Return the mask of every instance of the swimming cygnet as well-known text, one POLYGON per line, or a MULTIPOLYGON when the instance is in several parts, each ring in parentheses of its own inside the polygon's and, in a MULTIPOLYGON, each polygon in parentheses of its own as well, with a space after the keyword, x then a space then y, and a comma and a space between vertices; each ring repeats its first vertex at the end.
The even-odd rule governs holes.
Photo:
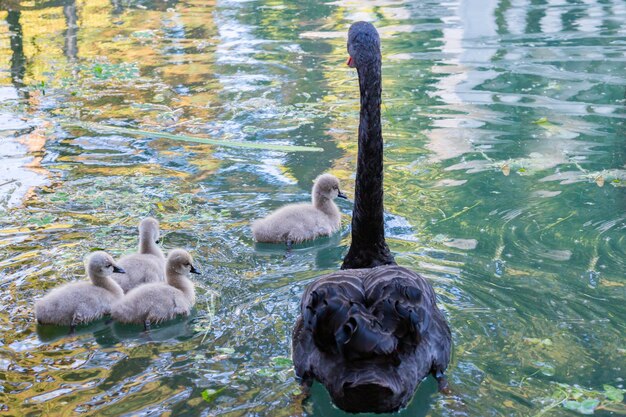
POLYGON ((316 178, 312 191, 312 204, 307 203, 291 204, 280 208, 265 218, 257 220, 252 224, 252 232, 254 237, 258 242, 277 243, 284 242, 288 244, 314 239, 320 236, 327 236, 339 229, 340 225, 341 214, 333 200, 337 197, 348 198, 339 190, 339 181, 334 175, 324 174, 316 178))
POLYGON ((118 264, 127 272, 124 274, 114 274, 113 278, 122 288, 125 293, 131 289, 139 285, 151 282, 161 282, 165 281, 165 256, 157 244, 160 237, 159 224, 156 219, 149 217, 142 220, 139 225, 139 248, 138 253, 125 256, 119 259, 118 264))
POLYGON ((78 324, 85 323, 99 319, 104 315, 109 314, 113 303, 123 297, 123 292, 119 285, 110 277, 113 272, 124 274, 124 270, 117 265, 111 256, 104 252, 95 252, 89 257, 86 267, 86 271, 91 281, 72 282, 55 288, 35 303, 35 315, 38 322, 44 324, 68 325, 72 328, 78 324))
POLYGON ((113 306, 111 314, 115 320, 124 323, 144 324, 147 329, 150 324, 170 320, 179 315, 188 315, 195 302, 195 292, 193 282, 188 278, 190 273, 200 274, 192 264, 192 258, 189 253, 181 249, 173 249, 169 254, 166 264, 167 283, 163 282, 145 284, 131 290, 118 302, 113 306))

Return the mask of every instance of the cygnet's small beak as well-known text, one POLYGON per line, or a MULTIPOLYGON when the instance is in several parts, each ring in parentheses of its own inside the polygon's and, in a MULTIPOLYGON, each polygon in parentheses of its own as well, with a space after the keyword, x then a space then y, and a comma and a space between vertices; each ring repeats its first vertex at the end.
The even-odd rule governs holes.
POLYGON ((339 190, 338 195, 339 198, 348 199, 347 195, 345 194, 341 191, 340 192, 339 190))
POLYGON ((117 266, 113 265, 113 272, 115 273, 119 273, 123 274, 126 273, 125 270, 117 266))
POLYGON ((354 61, 352 57, 350 56, 349 56, 346 63, 350 68, 354 68, 356 66, 354 61))
POLYGON ((192 265, 191 266, 190 272, 196 274, 201 274, 201 272, 192 265))

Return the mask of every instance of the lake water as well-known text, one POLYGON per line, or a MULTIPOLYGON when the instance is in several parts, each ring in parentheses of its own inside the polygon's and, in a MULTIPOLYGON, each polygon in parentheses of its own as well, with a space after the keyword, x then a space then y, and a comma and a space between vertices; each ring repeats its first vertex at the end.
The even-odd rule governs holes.
POLYGON ((626 104, 626 4, 621 0, 464 0, 405 2, 400 0, 304 2, 278 1, 2 0, 0 10, 0 414, 9 416, 72 415, 123 416, 234 416, 341 415, 320 385, 303 404, 290 362, 290 336, 304 287, 318 276, 337 269, 349 245, 350 201, 337 202, 345 214, 340 234, 286 251, 278 245, 254 245, 248 224, 284 203, 309 200, 313 178, 326 171, 338 175, 347 194, 353 197, 357 145, 358 91, 356 72, 345 65, 347 28, 356 20, 374 21, 382 36, 386 225, 389 244, 398 262, 426 276, 433 285, 453 331, 454 354, 449 373, 453 396, 438 395, 432 378, 424 381, 404 416, 565 416, 585 412, 602 416, 626 414, 626 405, 620 399, 626 375, 626 104), (75 336, 66 336, 67 330, 35 325, 32 302, 54 286, 84 276, 83 259, 90 250, 105 249, 116 256, 135 250, 137 221, 148 214, 159 218, 165 233, 163 248, 183 247, 190 250, 204 273, 197 279, 198 303, 192 317, 144 333, 140 327, 101 323, 80 327, 75 336), (304 153, 219 147, 154 138, 98 132, 66 125, 73 120, 230 140, 321 147, 324 152, 304 153))

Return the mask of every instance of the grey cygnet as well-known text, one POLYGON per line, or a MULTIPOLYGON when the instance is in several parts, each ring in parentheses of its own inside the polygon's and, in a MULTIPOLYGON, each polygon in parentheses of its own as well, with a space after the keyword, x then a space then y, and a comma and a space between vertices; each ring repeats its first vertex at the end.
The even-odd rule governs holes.
POLYGON ((127 272, 124 274, 113 274, 112 278, 120 285, 125 293, 134 288, 145 283, 165 281, 165 256, 157 244, 160 238, 159 222, 156 219, 149 217, 142 220, 139 225, 139 240, 138 253, 125 256, 119 259, 118 264, 127 272))
POLYGON ((280 208, 265 218, 257 220, 251 225, 254 238, 257 242, 276 243, 297 243, 323 236, 328 236, 340 228, 341 214, 333 200, 338 197, 347 198, 339 189, 339 180, 331 174, 323 174, 316 178, 312 191, 312 204, 304 203, 287 205, 280 208))
POLYGON ((92 253, 87 262, 86 271, 91 281, 82 281, 69 283, 53 289, 46 295, 35 303, 35 315, 38 322, 42 324, 68 325, 73 327, 79 324, 90 322, 98 319, 105 315, 110 313, 112 304, 123 297, 123 292, 119 285, 110 277, 113 272, 124 274, 124 270, 117 264, 109 254, 100 251, 92 253))
POLYGON ((117 303, 113 307, 111 315, 117 322, 143 324, 147 328, 152 324, 173 319, 179 315, 188 315, 195 302, 195 295, 194 284, 189 278, 189 273, 200 273, 193 265, 191 255, 183 249, 173 249, 168 256, 166 266, 167 283, 161 282, 145 284, 131 290, 117 303))

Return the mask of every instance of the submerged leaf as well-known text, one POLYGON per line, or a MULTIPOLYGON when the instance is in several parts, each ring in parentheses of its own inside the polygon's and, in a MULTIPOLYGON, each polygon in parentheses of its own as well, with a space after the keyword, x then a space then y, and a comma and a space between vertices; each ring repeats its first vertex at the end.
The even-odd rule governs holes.
POLYGON ((532 338, 524 337, 522 340, 526 343, 532 345, 537 345, 543 347, 552 346, 553 342, 548 338, 542 339, 536 338, 532 338))
POLYGON ((563 403, 563 407, 569 410, 578 411, 580 410, 581 403, 577 401, 574 401, 570 400, 568 401, 564 401, 563 403))
POLYGON ((596 399, 588 399, 581 402, 577 401, 573 401, 571 400, 563 402, 563 407, 570 410, 578 412, 582 414, 589 415, 593 414, 597 406, 599 405, 600 401, 596 399))
POLYGON ((268 368, 263 368, 256 370, 256 374, 263 377, 271 377, 275 375, 276 375, 276 371, 273 370, 268 368))
POLYGON ((236 351, 232 348, 226 347, 219 347, 215 349, 215 350, 224 354, 231 355, 236 351))
POLYGON ((507 164, 503 164, 501 167, 502 172, 505 176, 509 176, 510 172, 510 166, 507 164))
POLYGON ((38 218, 32 218, 29 223, 41 227, 51 224, 57 219, 53 216, 49 214, 47 214, 43 216, 38 218))
POLYGON ((621 403, 624 399, 624 394, 623 390, 614 387, 609 385, 603 385, 604 393, 605 397, 611 401, 621 403))
POLYGON ((581 404, 580 412, 583 414, 593 414, 595 409, 599 405, 600 401, 596 399, 586 399, 588 400, 584 400, 581 404))
POLYGON ((539 119, 532 122, 534 124, 536 124, 542 126, 550 125, 551 124, 546 117, 543 117, 539 119))
POLYGON ((215 389, 211 389, 209 388, 204 390, 201 395, 205 402, 210 403, 216 399, 219 394, 220 393, 226 388, 224 387, 221 388, 216 390, 215 389))
POLYGON ((540 366, 540 370, 543 375, 549 376, 553 376, 555 373, 555 368, 553 365, 545 363, 542 363, 540 366))
POLYGON ((139 39, 150 39, 156 37, 156 31, 147 29, 149 30, 140 30, 136 31, 131 34, 131 37, 139 39))
POLYGON ((294 365, 291 359, 286 357, 282 357, 278 356, 279 357, 274 357, 271 359, 271 363, 276 367, 281 368, 288 368, 294 365))
POLYGON ((605 183, 605 180, 603 176, 599 176, 595 178, 595 180, 596 184, 600 187, 603 187, 605 183))
POLYGON ((287 152, 323 152, 322 148, 316 147, 287 145, 281 145, 253 142, 236 141, 213 139, 203 138, 194 136, 173 134, 162 132, 147 131, 138 129, 107 125, 89 122, 73 121, 67 121, 60 123, 65 126, 73 126, 95 131, 121 133, 121 134, 136 135, 157 138, 162 138, 186 142, 190 142, 220 146, 272 150, 287 152))

